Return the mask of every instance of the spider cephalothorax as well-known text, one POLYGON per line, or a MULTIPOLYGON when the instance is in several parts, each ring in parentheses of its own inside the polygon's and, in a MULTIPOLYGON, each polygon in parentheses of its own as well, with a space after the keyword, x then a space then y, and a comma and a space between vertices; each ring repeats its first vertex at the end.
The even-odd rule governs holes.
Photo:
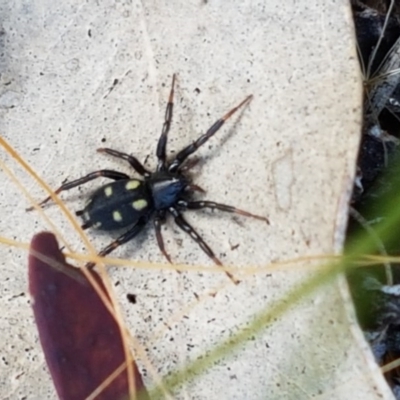
MULTIPOLYGON (((130 178, 127 174, 112 170, 99 170, 91 173, 81 178, 64 184, 54 192, 58 193, 73 188, 100 177, 108 178, 115 181, 98 188, 89 199, 84 209, 75 213, 84 219, 83 229, 91 227, 108 231, 128 227, 128 230, 100 252, 99 256, 105 256, 121 245, 127 242, 136 236, 152 218, 159 248, 170 263, 170 257, 165 249, 160 227, 165 222, 167 215, 171 215, 178 226, 190 236, 217 265, 223 265, 211 249, 185 219, 182 215, 182 211, 208 208, 234 213, 259 219, 268 222, 267 218, 255 215, 228 205, 209 201, 189 201, 184 193, 188 190, 201 190, 198 186, 192 185, 190 179, 185 175, 184 166, 185 160, 218 131, 227 119, 253 97, 249 96, 212 125, 207 131, 191 144, 185 147, 168 163, 166 156, 167 135, 169 131, 172 119, 174 89, 175 79, 174 75, 165 115, 165 119, 156 152, 158 163, 156 171, 152 172, 148 170, 133 156, 114 150, 101 147, 98 151, 127 161, 143 179, 130 178)), ((42 205, 52 198, 50 196, 40 203, 42 205)), ((231 275, 227 273, 230 278, 236 282, 231 275)))

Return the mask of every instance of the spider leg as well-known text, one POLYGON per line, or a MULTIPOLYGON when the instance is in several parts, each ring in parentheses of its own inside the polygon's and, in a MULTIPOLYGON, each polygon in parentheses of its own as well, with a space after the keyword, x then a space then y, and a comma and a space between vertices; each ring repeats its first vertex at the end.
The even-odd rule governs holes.
POLYGON ((207 208, 212 210, 216 209, 225 212, 233 213, 265 221, 269 224, 268 218, 250 213, 232 206, 227 205, 210 201, 200 201, 188 202, 184 200, 179 200, 177 204, 181 209, 186 210, 186 209, 191 210, 195 210, 207 208))
POLYGON ((182 166, 178 169, 182 172, 185 172, 191 169, 197 165, 200 161, 200 158, 194 157, 193 158, 188 160, 184 165, 180 165, 182 166))
POLYGON ((122 159, 128 162, 135 171, 139 174, 146 177, 150 175, 152 173, 146 169, 137 159, 137 158, 128 154, 111 149, 107 148, 98 148, 97 151, 101 153, 105 153, 115 157, 118 158, 122 159))
MULTIPOLYGON (((200 159, 195 157, 191 159, 190 159, 183 165, 179 168, 179 171, 183 173, 188 171, 199 163, 200 159)), ((193 191, 198 191, 203 193, 207 193, 206 192, 204 189, 197 185, 192 183, 187 186, 186 190, 193 191)))
MULTIPOLYGON (((170 206, 169 211, 174 218, 176 224, 193 239, 208 256, 219 266, 223 267, 223 263, 219 260, 211 249, 201 237, 187 221, 183 217, 179 212, 179 211, 170 206)), ((236 280, 232 274, 226 271, 225 273, 231 280, 235 285, 241 282, 236 280)))
POLYGON ((179 152, 169 166, 169 171, 174 172, 178 169, 185 159, 192 154, 202 145, 209 139, 220 129, 227 119, 228 119, 239 109, 248 102, 250 101, 253 96, 251 94, 237 106, 232 109, 226 114, 218 120, 207 130, 205 134, 201 135, 199 138, 179 152))
POLYGON ((166 109, 165 114, 164 123, 162 129, 161 135, 158 142, 157 147, 156 154, 158 161, 157 171, 161 171, 166 169, 166 152, 167 136, 170 129, 173 113, 173 101, 175 81, 176 76, 177 75, 173 74, 171 88, 169 98, 166 109))
MULTIPOLYGON (((115 180, 130 179, 128 175, 117 171, 109 170, 98 170, 87 175, 83 177, 64 184, 54 191, 55 194, 59 194, 60 192, 68 190, 98 178, 103 177, 115 180)), ((50 200, 52 196, 49 196, 39 203, 40 206, 42 206, 50 200)), ((30 212, 35 207, 30 207, 25 210, 30 212)))
POLYGON ((197 191, 202 193, 206 193, 206 191, 204 189, 197 185, 193 184, 189 184, 186 188, 186 190, 191 191, 197 191))
MULTIPOLYGON (((142 231, 148 220, 148 217, 139 219, 137 223, 131 228, 111 243, 98 253, 98 256, 103 257, 109 254, 113 251, 118 247, 126 243, 132 239, 138 234, 142 231)), ((86 264, 86 267, 90 269, 94 267, 95 263, 90 262, 86 264)))
POLYGON ((166 252, 162 235, 161 228, 162 226, 165 222, 165 210, 161 210, 156 213, 156 215, 154 219, 154 227, 155 229, 157 242, 160 249, 162 253, 168 261, 168 262, 172 264, 171 258, 170 257, 168 253, 166 252))

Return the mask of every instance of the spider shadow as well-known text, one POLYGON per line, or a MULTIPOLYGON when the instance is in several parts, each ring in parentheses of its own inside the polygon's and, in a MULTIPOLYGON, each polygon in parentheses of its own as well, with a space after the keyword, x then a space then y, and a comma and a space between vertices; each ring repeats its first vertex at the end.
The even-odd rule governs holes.
MULTIPOLYGON (((248 103, 237 112, 236 117, 231 123, 230 121, 230 126, 224 135, 219 135, 221 136, 219 146, 213 146, 212 150, 209 147, 209 151, 204 158, 206 162, 206 160, 214 158, 219 152, 223 151, 224 146, 232 137, 236 132, 237 134, 238 126, 241 121, 246 110, 250 103, 248 103)), ((202 162, 201 166, 204 164, 202 162)))
MULTIPOLYGON (((227 123, 231 124, 222 136, 219 131, 214 135, 219 138, 219 142, 217 145, 213 145, 208 142, 208 146, 206 150, 202 150, 205 154, 198 157, 198 162, 194 168, 189 170, 188 173, 189 176, 194 177, 200 176, 203 168, 205 164, 211 162, 209 161, 218 156, 220 152, 224 150, 224 145, 234 136, 243 117, 244 113, 251 102, 243 107, 237 111, 233 120, 228 120, 221 128, 221 130, 224 130, 225 124, 227 123)), ((188 158, 191 159, 197 156, 192 156, 188 158)), ((214 140, 210 137, 210 141, 214 140)), ((175 150, 174 153, 178 153, 175 150)), ((194 140, 199 136, 199 134, 194 140)))
MULTIPOLYGON (((118 248, 116 252, 113 252, 105 257, 112 258, 119 258, 129 260, 139 260, 135 256, 141 254, 136 252, 141 249, 144 243, 148 243, 152 237, 152 230, 154 231, 152 223, 151 219, 148 224, 144 228, 137 236, 128 242, 118 248)), ((93 237, 106 238, 102 246, 106 246, 113 241, 123 234, 133 226, 129 226, 128 228, 123 228, 113 231, 105 231, 94 229, 90 229, 88 234, 89 238, 93 237)), ((96 253, 99 253, 103 247, 97 248, 95 245, 96 253)), ((155 234, 152 241, 155 243, 155 234)))

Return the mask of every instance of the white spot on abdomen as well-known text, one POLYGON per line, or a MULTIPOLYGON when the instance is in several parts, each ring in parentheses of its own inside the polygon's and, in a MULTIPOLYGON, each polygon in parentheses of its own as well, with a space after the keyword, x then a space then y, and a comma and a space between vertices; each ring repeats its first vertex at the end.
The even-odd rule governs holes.
POLYGON ((136 180, 129 180, 131 181, 127 182, 126 186, 125 186, 127 190, 133 190, 139 187, 141 183, 140 181, 136 180))
POLYGON ((122 216, 120 212, 118 211, 114 211, 112 215, 113 215, 113 220, 117 222, 121 222, 122 220, 122 216))
POLYGON ((113 188, 111 186, 107 186, 104 188, 104 192, 106 197, 110 197, 111 196, 113 192, 113 188))
POLYGON ((147 207, 148 204, 146 200, 144 199, 140 199, 135 201, 132 203, 132 206, 135 210, 140 211, 147 207))

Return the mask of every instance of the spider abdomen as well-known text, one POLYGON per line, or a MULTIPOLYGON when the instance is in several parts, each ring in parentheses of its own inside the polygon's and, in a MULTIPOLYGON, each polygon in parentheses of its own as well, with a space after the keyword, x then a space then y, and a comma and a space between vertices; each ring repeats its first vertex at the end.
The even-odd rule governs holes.
POLYGON ((129 226, 137 222, 139 218, 151 213, 153 209, 153 202, 146 183, 137 179, 126 180, 122 179, 103 186, 94 192, 84 209, 78 214, 83 217, 86 226, 90 226, 102 230, 113 230, 129 226))

